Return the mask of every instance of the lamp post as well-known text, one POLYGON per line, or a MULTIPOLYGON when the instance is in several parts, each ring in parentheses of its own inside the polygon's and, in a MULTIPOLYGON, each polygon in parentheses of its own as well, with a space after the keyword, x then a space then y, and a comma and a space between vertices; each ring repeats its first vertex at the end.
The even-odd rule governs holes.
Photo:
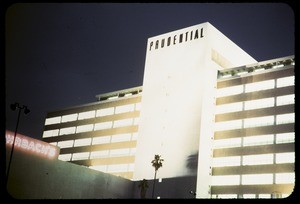
POLYGON ((24 109, 24 113, 25 115, 29 113, 31 111, 26 107, 28 106, 20 106, 19 103, 15 103, 10 105, 10 107, 14 112, 18 107, 18 113, 17 122, 14 135, 11 151, 10 156, 7 172, 6 181, 6 185, 8 185, 8 181, 10 169, 12 158, 15 142, 15 140, 18 128, 19 122, 21 111, 23 109, 24 109))

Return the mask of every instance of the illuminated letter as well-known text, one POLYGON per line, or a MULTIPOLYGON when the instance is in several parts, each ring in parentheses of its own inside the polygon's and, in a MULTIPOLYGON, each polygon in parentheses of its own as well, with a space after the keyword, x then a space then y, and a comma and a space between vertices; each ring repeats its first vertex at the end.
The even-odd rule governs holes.
POLYGON ((35 151, 39 153, 41 152, 41 149, 40 149, 42 145, 39 143, 37 143, 35 147, 35 151))
POLYGON ((56 153, 56 149, 54 148, 50 148, 48 155, 50 157, 54 157, 56 153))
POLYGON ((21 145, 21 138, 17 137, 16 137, 15 141, 15 145, 20 147, 21 145))
POLYGON ((190 41, 191 39, 192 41, 193 31, 191 31, 190 37, 190 41))
POLYGON ((49 145, 45 146, 43 144, 43 147, 41 153, 43 154, 47 154, 49 149, 49 145))
POLYGON ((151 42, 150 45, 150 52, 153 45, 153 42, 151 42))
POLYGON ((181 43, 183 39, 183 34, 180 34, 179 41, 179 43, 181 43))
POLYGON ((201 28, 201 32, 200 36, 201 38, 204 37, 203 34, 203 28, 201 28))
POLYGON ((28 147, 28 140, 23 138, 21 143, 21 147, 25 149, 29 148, 28 147))
POLYGON ((7 134, 6 137, 6 143, 12 144, 13 142, 13 136, 9 134, 7 134))
POLYGON ((171 37, 168 37, 167 46, 169 46, 171 42, 171 37))
POLYGON ((159 40, 157 40, 155 45, 155 49, 158 49, 159 40))
POLYGON ((161 48, 163 48, 164 47, 165 39, 162 39, 161 44, 161 48))
POLYGON ((194 39, 198 39, 198 30, 196 30, 195 34, 194 39))
POLYGON ((176 39, 177 35, 174 35, 173 42, 174 46, 176 43, 176 39))
POLYGON ((31 141, 28 146, 28 149, 34 151, 35 150, 34 146, 34 142, 32 141, 31 141))

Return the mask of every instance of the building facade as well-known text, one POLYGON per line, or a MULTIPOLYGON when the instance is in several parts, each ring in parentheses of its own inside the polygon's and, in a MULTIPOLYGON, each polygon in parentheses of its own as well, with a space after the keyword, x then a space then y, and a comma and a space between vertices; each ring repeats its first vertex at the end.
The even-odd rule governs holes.
POLYGON ((59 159, 65 161, 69 161, 76 164, 90 167, 90 168, 123 177, 129 179, 133 179, 134 164, 135 158, 136 146, 139 118, 141 95, 142 87, 138 87, 130 89, 122 90, 101 95, 96 95, 98 102, 70 108, 64 110, 49 112, 45 121, 45 127, 43 135, 43 140, 61 148, 59 159))
POLYGON ((81 165, 136 181, 144 179, 153 180, 154 170, 150 163, 156 153, 164 159, 163 167, 158 171, 159 185, 155 197, 176 197, 184 194, 169 190, 167 185, 180 186, 184 179, 194 186, 187 186, 186 192, 196 191, 196 198, 240 198, 285 197, 292 193, 295 179, 294 166, 295 161, 294 138, 294 56, 285 57, 262 62, 258 62, 235 44, 209 23, 204 23, 153 37, 148 39, 143 86, 97 95, 97 102, 50 112, 46 116, 43 140, 61 148, 59 159, 81 165))

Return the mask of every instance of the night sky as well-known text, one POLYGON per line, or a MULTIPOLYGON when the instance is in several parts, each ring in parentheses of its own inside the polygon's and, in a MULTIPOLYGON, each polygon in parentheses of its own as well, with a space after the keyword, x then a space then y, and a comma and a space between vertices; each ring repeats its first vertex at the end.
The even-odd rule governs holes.
POLYGON ((10 104, 18 102, 22 105, 27 105, 31 112, 27 115, 21 114, 18 132, 34 138, 41 139, 46 115, 48 112, 97 101, 94 95, 143 85, 143 78, 147 38, 202 23, 209 22, 240 47, 258 61, 267 60, 294 55, 295 37, 295 22, 293 9, 286 4, 280 3, 195 3, 191 4, 179 3, 159 3, 155 4, 145 3, 85 3, 27 4, 14 4, 7 9, 5 21, 5 108, 6 112, 5 121, 6 129, 14 131, 16 125, 18 112, 10 109, 10 104))

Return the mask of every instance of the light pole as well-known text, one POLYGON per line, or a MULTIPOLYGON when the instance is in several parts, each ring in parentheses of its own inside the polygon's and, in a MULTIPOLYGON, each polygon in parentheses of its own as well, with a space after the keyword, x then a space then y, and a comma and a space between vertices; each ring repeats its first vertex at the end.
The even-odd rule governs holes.
POLYGON ((29 113, 31 111, 26 107, 28 106, 20 106, 19 103, 15 103, 10 105, 10 107, 14 112, 18 107, 18 113, 17 122, 14 135, 11 151, 10 156, 7 172, 6 181, 6 185, 8 185, 8 181, 10 169, 12 158, 15 142, 15 140, 18 128, 20 116, 21 110, 24 109, 24 113, 25 115, 29 113))

